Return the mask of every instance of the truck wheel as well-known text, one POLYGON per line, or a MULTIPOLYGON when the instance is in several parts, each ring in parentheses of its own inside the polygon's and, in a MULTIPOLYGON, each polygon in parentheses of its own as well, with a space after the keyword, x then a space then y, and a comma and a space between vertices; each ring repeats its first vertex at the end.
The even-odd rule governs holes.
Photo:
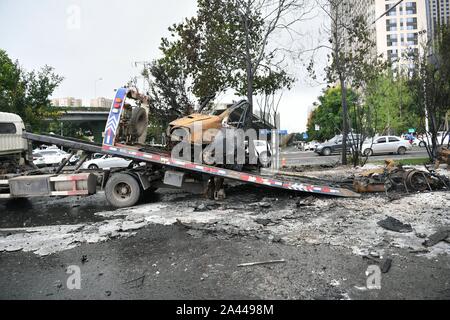
POLYGON ((146 132, 148 124, 148 118, 147 113, 145 109, 140 107, 137 107, 133 109, 131 118, 130 123, 131 121, 131 131, 132 135, 138 138, 144 134, 146 132))
POLYGON ((135 205, 139 200, 141 196, 141 189, 136 179, 130 175, 121 173, 119 174, 115 174, 110 178, 106 184, 105 191, 106 198, 111 205, 118 208, 130 207, 135 205))

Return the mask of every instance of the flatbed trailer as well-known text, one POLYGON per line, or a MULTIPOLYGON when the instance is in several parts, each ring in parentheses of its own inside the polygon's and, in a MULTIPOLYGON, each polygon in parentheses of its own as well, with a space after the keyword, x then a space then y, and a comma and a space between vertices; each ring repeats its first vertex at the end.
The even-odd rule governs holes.
POLYGON ((172 187, 181 188, 199 193, 206 192, 216 178, 220 181, 227 179, 257 186, 297 192, 339 197, 360 197, 359 194, 344 188, 312 184, 304 180, 278 179, 270 177, 191 162, 171 157, 170 153, 159 150, 153 150, 138 144, 134 145, 121 144, 116 141, 119 125, 123 123, 121 118, 125 99, 130 92, 128 88, 122 88, 117 91, 105 130, 105 137, 103 145, 55 135, 42 135, 24 132, 23 137, 29 141, 60 146, 72 150, 72 155, 77 151, 83 151, 84 155, 71 173, 61 174, 67 162, 63 162, 54 173, 45 175, 39 174, 31 175, 25 174, 6 179, 0 180, 0 188, 6 189, 11 186, 9 193, 0 193, 0 198, 9 198, 31 196, 51 196, 90 195, 96 193, 96 189, 92 187, 94 179, 100 182, 100 189, 105 191, 105 195, 109 203, 116 207, 126 207, 133 206, 141 199, 161 187, 172 187), (104 171, 80 170, 81 166, 88 157, 92 153, 97 153, 131 159, 136 166, 112 171, 104 171))
MULTIPOLYGON (((197 182, 208 181, 210 177, 215 177, 233 180, 258 186, 307 193, 339 197, 360 197, 360 195, 348 189, 328 186, 310 184, 301 180, 288 180, 276 179, 250 173, 231 170, 217 167, 194 163, 178 159, 171 158, 170 155, 163 152, 144 152, 135 147, 126 146, 117 144, 113 146, 95 144, 75 139, 70 139, 54 135, 40 135, 24 132, 23 137, 30 141, 61 146, 73 150, 79 150, 89 153, 99 153, 108 155, 121 157, 132 160, 137 163, 145 163, 150 166, 146 169, 143 167, 123 169, 109 175, 104 180, 103 186, 105 186, 115 174, 128 175, 136 180, 140 188, 140 193, 162 187, 178 187, 182 188, 185 179, 185 175, 193 175, 198 177, 197 182)), ((137 199, 141 197, 141 193, 140 195, 132 198, 137 199)), ((120 207, 119 203, 111 203, 120 207)), ((192 185, 190 183, 187 189, 190 189, 192 185)), ((111 200, 110 196, 107 195, 108 200, 111 200)), ((77 170, 73 173, 77 175, 77 170)))

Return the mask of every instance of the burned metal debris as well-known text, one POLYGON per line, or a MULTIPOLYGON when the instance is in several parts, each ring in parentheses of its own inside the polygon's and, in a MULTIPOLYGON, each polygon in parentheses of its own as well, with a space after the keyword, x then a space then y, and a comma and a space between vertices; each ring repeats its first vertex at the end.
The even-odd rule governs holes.
POLYGON ((389 191, 418 192, 444 190, 450 190, 450 179, 431 170, 425 171, 414 169, 409 169, 405 168, 401 165, 397 165, 393 160, 385 160, 386 164, 384 168, 368 171, 364 173, 359 177, 355 177, 353 185, 355 191, 361 193, 387 192, 389 191))
POLYGON ((450 149, 446 148, 441 148, 438 152, 438 159, 437 168, 442 163, 449 165, 450 165, 450 149))
POLYGON ((400 221, 399 220, 389 216, 387 218, 378 222, 377 224, 383 228, 392 231, 402 233, 408 233, 413 231, 411 225, 409 224, 405 224, 400 221))
POLYGON ((450 228, 449 228, 437 232, 432 235, 429 236, 427 240, 424 241, 423 245, 426 247, 431 247, 442 241, 444 241, 450 237, 450 228))

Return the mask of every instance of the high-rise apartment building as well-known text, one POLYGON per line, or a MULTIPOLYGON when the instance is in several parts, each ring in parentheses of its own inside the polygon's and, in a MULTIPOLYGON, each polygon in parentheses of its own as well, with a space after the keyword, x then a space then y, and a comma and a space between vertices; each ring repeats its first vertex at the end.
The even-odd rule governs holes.
POLYGON ((406 54, 413 52, 418 53, 421 51, 421 44, 427 42, 428 31, 427 12, 427 2, 432 0, 405 0, 399 4, 399 0, 346 0, 346 5, 351 9, 344 11, 349 15, 348 20, 358 15, 362 15, 366 18, 369 28, 372 32, 376 45, 376 51, 378 55, 382 54, 387 59, 393 62, 394 67, 400 65, 412 68, 413 66, 408 64, 408 59, 404 58, 406 54))
POLYGON ((413 65, 408 65, 408 59, 405 59, 405 55, 412 53, 419 54, 422 49, 422 45, 427 43, 427 17, 426 0, 410 0, 404 1, 394 8, 393 7, 398 3, 398 0, 376 0, 376 17, 380 17, 384 13, 391 8, 393 9, 384 16, 376 21, 377 50, 379 54, 383 54, 386 58, 392 61, 395 67, 399 64, 413 68, 413 65))
POLYGON ((438 26, 446 25, 450 25, 450 0, 426 0, 427 15, 428 25, 428 31, 430 35, 435 35, 437 30, 438 26))

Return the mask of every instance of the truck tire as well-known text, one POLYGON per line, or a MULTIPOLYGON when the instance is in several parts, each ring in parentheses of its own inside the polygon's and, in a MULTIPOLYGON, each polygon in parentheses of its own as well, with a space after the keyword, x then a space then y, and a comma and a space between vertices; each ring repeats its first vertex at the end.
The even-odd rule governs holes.
POLYGON ((117 208, 121 208, 134 206, 140 199, 142 190, 137 180, 132 176, 128 174, 117 173, 110 178, 106 184, 105 191, 105 195, 108 202, 113 206, 117 208))
POLYGON ((131 132, 134 137, 138 138, 142 136, 146 132, 148 124, 148 118, 147 113, 145 109, 140 107, 137 107, 133 109, 131 119, 131 132))

